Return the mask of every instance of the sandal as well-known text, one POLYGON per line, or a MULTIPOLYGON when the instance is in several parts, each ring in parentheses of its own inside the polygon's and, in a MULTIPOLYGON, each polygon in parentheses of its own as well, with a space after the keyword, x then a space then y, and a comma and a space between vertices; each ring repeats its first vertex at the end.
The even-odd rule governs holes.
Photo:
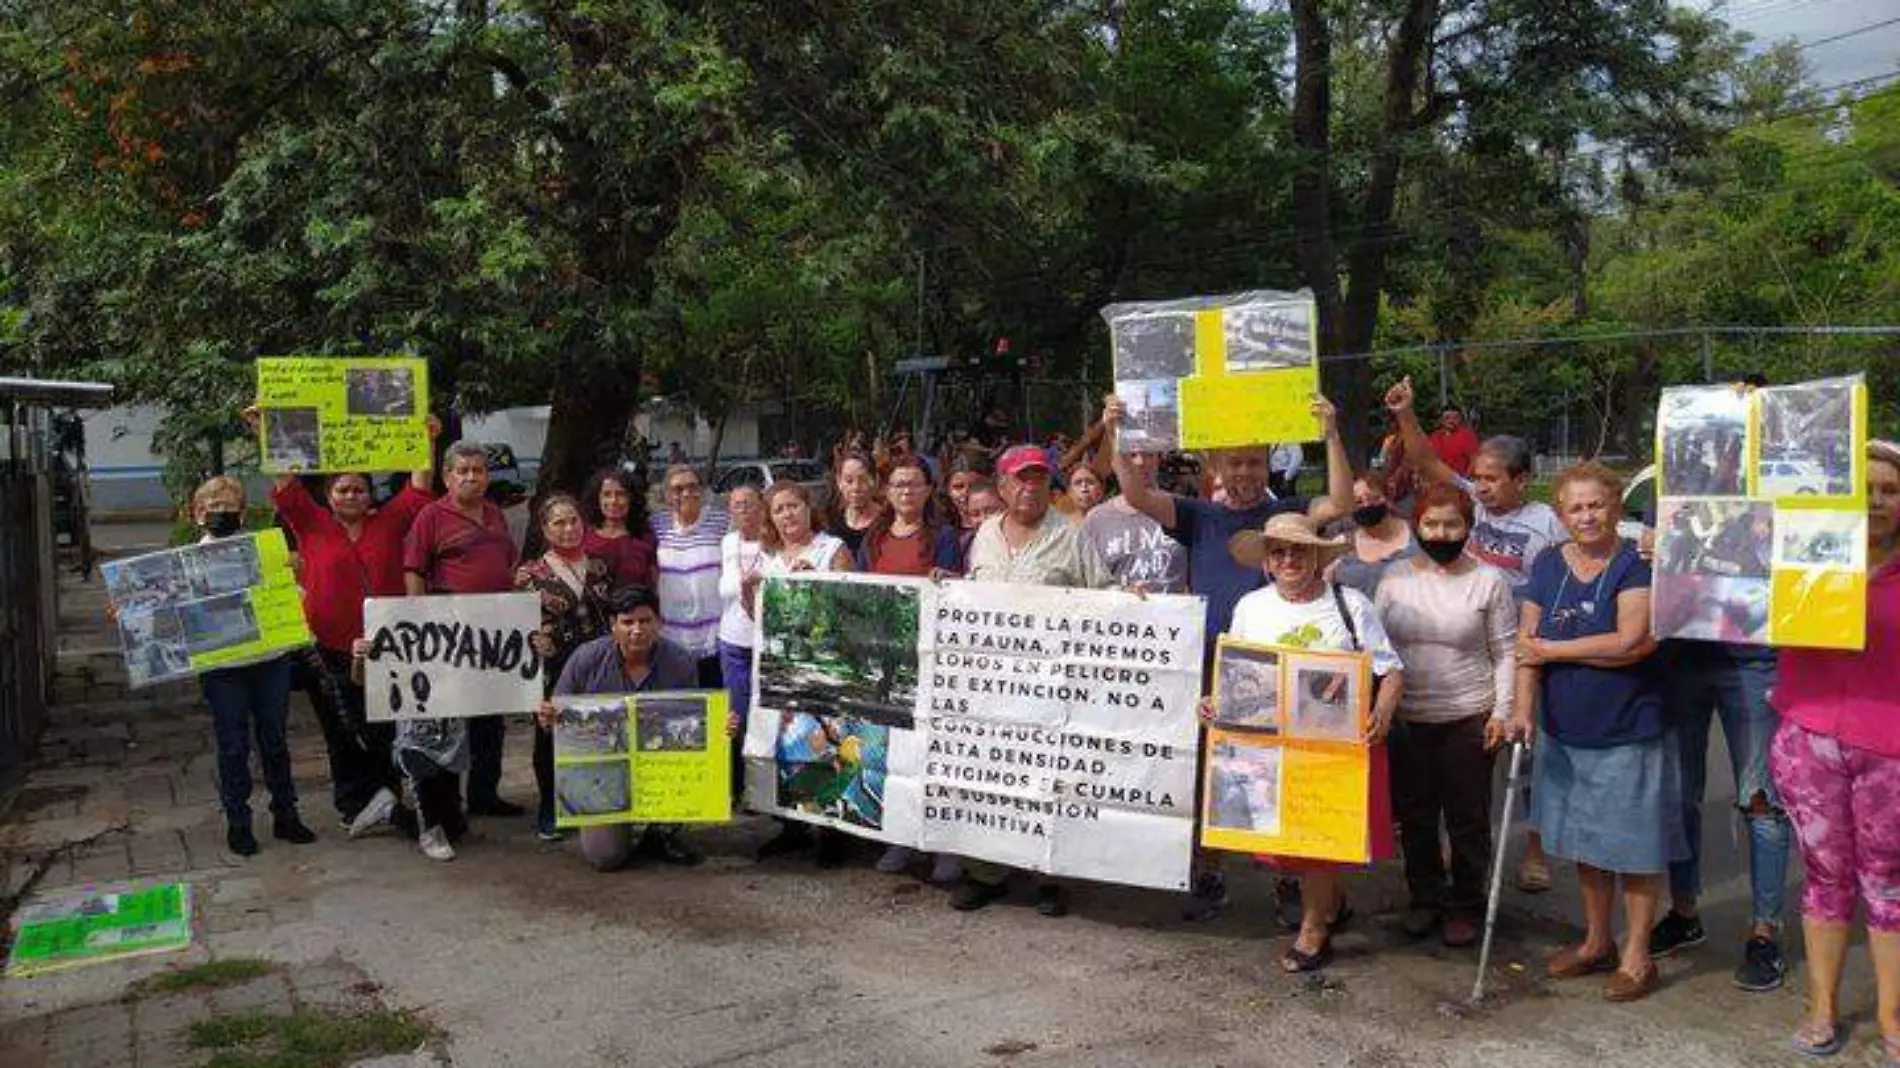
POLYGON ((1332 960, 1333 953, 1330 934, 1317 950, 1310 953, 1299 948, 1297 942, 1288 946, 1281 959, 1282 970, 1290 974, 1309 973, 1321 969, 1332 960))
POLYGON ((1580 946, 1570 946, 1561 950, 1547 960, 1547 974, 1554 979, 1572 979, 1615 970, 1620 962, 1615 948, 1596 958, 1583 958, 1580 946))
POLYGON ((1805 1056, 1817 1058, 1831 1057, 1840 1053, 1847 1045, 1847 1031, 1834 1021, 1820 1021, 1809 1018, 1804 1020, 1790 1038, 1790 1045, 1797 1052, 1805 1056))
POLYGON ((1525 893, 1535 894, 1549 891, 1552 886, 1551 874, 1546 862, 1537 858, 1526 857, 1519 865, 1514 881, 1517 889, 1525 893))

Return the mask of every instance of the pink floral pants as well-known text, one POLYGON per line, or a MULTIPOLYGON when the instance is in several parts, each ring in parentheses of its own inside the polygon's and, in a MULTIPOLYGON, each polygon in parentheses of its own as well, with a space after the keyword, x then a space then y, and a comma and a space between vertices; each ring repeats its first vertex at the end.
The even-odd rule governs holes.
POLYGON ((1771 772, 1795 831, 1806 872, 1803 909, 1808 917, 1839 924, 1853 921, 1857 895, 1866 905, 1870 930, 1900 931, 1900 759, 1859 749, 1785 721, 1774 736, 1771 752, 1771 772))

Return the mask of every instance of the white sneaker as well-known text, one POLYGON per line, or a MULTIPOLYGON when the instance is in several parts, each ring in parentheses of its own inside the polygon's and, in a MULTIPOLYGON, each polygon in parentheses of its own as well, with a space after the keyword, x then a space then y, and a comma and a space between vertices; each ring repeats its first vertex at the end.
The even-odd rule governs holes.
POLYGON ((388 823, 394 810, 397 800, 394 794, 386 788, 381 788, 364 807, 348 824, 346 830, 347 837, 354 839, 381 825, 388 823))
POLYGON ((445 833, 440 827, 429 827, 423 831, 419 837, 418 844, 422 853, 433 860, 445 862, 455 860, 456 854, 445 833))

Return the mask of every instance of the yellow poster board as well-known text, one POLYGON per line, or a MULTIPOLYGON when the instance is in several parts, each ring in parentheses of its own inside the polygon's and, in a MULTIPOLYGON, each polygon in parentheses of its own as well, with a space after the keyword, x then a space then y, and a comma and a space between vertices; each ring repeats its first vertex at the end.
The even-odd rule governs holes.
POLYGON ((433 458, 426 422, 428 411, 427 361, 413 358, 293 358, 264 358, 257 361, 257 403, 260 410, 259 445, 262 469, 269 473, 411 471, 429 469, 433 458))
POLYGON ((285 538, 280 530, 273 529, 105 563, 101 570, 113 605, 130 685, 136 688, 193 675, 208 670, 262 661, 312 643, 285 538))
POLYGON ((1370 859, 1370 750, 1366 739, 1372 684, 1370 657, 1364 653, 1326 654, 1221 637, 1217 654, 1214 691, 1215 717, 1204 747, 1201 844, 1207 848, 1361 864, 1370 859))
POLYGON ((567 828, 650 822, 672 823, 723 822, 731 819, 731 741, 727 733, 728 697, 724 691, 683 691, 628 695, 557 696, 553 700, 560 714, 555 726, 555 812, 557 826, 567 828))
POLYGON ((1227 296, 1111 305, 1101 313, 1109 323, 1117 392, 1127 411, 1122 433, 1123 447, 1144 452, 1250 446, 1319 440, 1322 428, 1310 409, 1319 388, 1316 305, 1308 292, 1255 291, 1227 296))
POLYGON ((1751 390, 1725 385, 1664 389, 1659 407, 1656 444, 1658 489, 1652 603, 1653 628, 1659 637, 1774 646, 1861 649, 1865 645, 1867 563, 1865 478, 1868 400, 1864 378, 1855 376, 1751 390))

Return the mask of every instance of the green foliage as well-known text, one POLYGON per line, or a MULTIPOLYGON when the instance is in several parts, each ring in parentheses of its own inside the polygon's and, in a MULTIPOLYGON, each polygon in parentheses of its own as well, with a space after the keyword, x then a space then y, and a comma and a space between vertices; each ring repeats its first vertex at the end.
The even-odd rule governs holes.
POLYGON ((338 1068, 374 1056, 412 1052, 439 1034, 435 1027, 415 1014, 378 1008, 344 1015, 306 1010, 278 1016, 257 1012, 214 1017, 192 1023, 186 1035, 188 1046, 212 1054, 205 1068, 338 1068))
POLYGON ((242 984, 275 972, 277 966, 268 961, 250 958, 229 958, 164 972, 141 981, 128 990, 127 997, 134 1000, 194 991, 201 991, 242 984))

